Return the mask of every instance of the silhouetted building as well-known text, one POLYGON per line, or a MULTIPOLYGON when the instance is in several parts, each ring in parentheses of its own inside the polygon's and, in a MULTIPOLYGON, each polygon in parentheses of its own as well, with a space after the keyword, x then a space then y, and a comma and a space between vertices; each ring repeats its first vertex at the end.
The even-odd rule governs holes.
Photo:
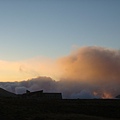
POLYGON ((60 93, 43 93, 43 90, 39 91, 31 92, 27 90, 26 89, 26 93, 22 94, 21 96, 25 98, 32 98, 43 99, 47 99, 45 100, 50 99, 62 99, 62 94, 60 93))

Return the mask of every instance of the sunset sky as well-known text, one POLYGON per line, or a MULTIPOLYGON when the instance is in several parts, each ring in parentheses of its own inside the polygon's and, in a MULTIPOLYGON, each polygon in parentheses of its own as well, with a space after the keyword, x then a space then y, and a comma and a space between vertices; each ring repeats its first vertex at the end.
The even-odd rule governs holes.
MULTIPOLYGON (((60 70, 63 69, 60 65, 58 65, 59 61, 66 56, 68 56, 75 50, 82 47, 87 46, 99 46, 110 49, 115 50, 120 50, 120 0, 0 0, 0 81, 16 81, 25 80, 34 77, 40 76, 40 75, 53 77, 54 79, 58 79, 60 75, 65 73, 61 73, 60 70)), ((69 62, 63 60, 68 66, 69 62)), ((101 48, 98 48, 98 51, 101 50, 101 48)), ((79 54, 84 53, 83 51, 79 54)), ((85 52, 87 48, 86 47, 85 52)))

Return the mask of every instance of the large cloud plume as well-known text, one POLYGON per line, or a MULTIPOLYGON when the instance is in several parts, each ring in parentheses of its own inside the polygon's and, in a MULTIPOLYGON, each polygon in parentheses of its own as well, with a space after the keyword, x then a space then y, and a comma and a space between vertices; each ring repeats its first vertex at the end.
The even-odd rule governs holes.
POLYGON ((93 82, 112 82, 119 81, 120 75, 120 51, 118 50, 114 50, 100 47, 96 47, 94 46, 92 47, 85 47, 81 48, 76 51, 75 51, 70 55, 66 57, 60 59, 59 62, 62 68, 63 72, 63 76, 61 76, 65 79, 68 79, 80 81, 93 82))
POLYGON ((81 84, 85 84, 89 87, 87 87, 87 91, 91 91, 92 94, 100 96, 104 98, 109 98, 114 96, 120 92, 119 86, 120 82, 120 51, 118 50, 110 49, 101 47, 93 46, 89 46, 87 47, 83 47, 79 49, 78 49, 68 56, 67 56, 58 60, 59 63, 61 68, 62 74, 61 80, 67 81, 71 81, 74 83, 81 84))
POLYGON ((58 59, 53 62, 49 61, 49 65, 46 61, 43 65, 38 59, 36 63, 32 61, 32 65, 30 65, 27 61, 28 67, 29 65, 28 71, 23 65, 19 67, 19 71, 22 72, 28 73, 29 70, 35 74, 40 75, 39 73, 43 72, 43 76, 45 73, 49 73, 46 75, 54 76, 54 73, 56 78, 58 78, 57 81, 56 81, 49 77, 39 77, 25 81, 17 82, 1 82, 0 85, 3 88, 12 92, 18 93, 24 93, 27 88, 31 91, 39 90, 43 89, 46 92, 62 92, 63 96, 63 98, 113 98, 117 95, 120 94, 120 86, 119 88, 120 82, 120 51, 118 50, 110 49, 101 47, 93 46, 86 46, 88 47, 83 47, 78 49, 74 51, 69 55, 58 59), (32 67, 35 66, 36 68, 32 67))

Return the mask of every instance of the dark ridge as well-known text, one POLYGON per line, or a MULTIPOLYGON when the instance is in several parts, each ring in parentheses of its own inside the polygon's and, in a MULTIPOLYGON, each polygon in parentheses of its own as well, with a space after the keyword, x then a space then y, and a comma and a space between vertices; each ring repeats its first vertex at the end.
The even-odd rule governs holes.
POLYGON ((0 97, 16 97, 16 94, 12 93, 1 88, 0 89, 0 97))

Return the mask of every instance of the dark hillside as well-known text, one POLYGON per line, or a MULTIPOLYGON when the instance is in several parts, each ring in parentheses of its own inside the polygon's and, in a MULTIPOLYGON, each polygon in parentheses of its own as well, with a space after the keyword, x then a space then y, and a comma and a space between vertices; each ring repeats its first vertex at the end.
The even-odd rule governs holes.
POLYGON ((9 92, 1 88, 0 89, 0 97, 16 97, 16 94, 9 92))

